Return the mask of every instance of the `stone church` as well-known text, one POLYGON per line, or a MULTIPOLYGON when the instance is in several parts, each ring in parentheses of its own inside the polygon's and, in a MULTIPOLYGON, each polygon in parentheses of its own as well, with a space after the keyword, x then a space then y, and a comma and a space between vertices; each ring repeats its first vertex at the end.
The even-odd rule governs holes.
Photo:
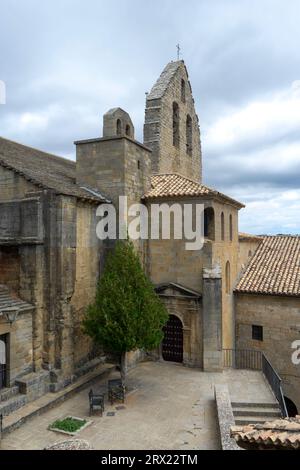
MULTIPOLYGON (((199 124, 187 70, 183 61, 168 63, 146 99, 143 143, 136 140, 134 126, 128 113, 118 107, 110 110, 103 116, 103 136, 76 141, 76 162, 53 155, 0 138, 0 389, 3 409, 10 390, 17 387, 24 395, 24 402, 38 397, 49 391, 58 391, 101 362, 104 357, 81 331, 81 322, 87 305, 94 300, 97 283, 102 271, 109 244, 96 236, 97 208, 103 203, 113 203, 118 211, 119 196, 127 196, 128 203, 161 204, 204 204, 205 241, 202 250, 186 251, 185 240, 174 239, 140 240, 134 241, 145 270, 168 309, 170 315, 161 348, 150 353, 152 359, 178 362, 207 371, 221 371, 224 365, 224 352, 236 349, 252 349, 266 352, 283 378, 286 396, 300 410, 300 367, 291 362, 291 342, 300 338, 300 238, 296 236, 265 237, 238 233, 238 215, 244 204, 203 184, 201 144, 199 124)), ((141 352, 132 356, 143 356, 141 352)))

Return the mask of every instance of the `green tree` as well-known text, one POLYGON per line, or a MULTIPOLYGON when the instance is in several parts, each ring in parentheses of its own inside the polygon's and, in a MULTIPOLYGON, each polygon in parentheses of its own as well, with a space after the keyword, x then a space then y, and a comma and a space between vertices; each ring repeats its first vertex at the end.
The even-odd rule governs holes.
POLYGON ((88 307, 83 323, 84 331, 98 344, 109 350, 120 354, 120 365, 122 381, 125 384, 125 362, 126 352, 141 349, 151 350, 159 345, 163 337, 162 329, 168 318, 167 310, 155 292, 152 284, 143 271, 139 258, 134 249, 132 242, 128 241, 118 241, 114 250, 107 259, 103 275, 98 284, 95 302, 88 307))

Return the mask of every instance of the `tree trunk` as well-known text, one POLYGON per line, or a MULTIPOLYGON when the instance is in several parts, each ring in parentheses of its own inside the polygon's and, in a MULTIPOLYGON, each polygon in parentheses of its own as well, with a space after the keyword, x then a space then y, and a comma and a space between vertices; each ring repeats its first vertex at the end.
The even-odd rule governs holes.
POLYGON ((122 352, 121 354, 120 365, 120 369, 121 379, 123 387, 125 387, 126 373, 126 352, 122 352))

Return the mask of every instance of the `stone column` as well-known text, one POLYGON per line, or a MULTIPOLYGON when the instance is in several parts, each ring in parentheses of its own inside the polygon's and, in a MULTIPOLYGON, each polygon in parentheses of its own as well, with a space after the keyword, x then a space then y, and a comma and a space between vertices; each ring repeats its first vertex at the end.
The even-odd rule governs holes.
POLYGON ((203 369, 206 371, 222 371, 222 276, 221 269, 218 265, 212 268, 204 268, 203 271, 203 369))

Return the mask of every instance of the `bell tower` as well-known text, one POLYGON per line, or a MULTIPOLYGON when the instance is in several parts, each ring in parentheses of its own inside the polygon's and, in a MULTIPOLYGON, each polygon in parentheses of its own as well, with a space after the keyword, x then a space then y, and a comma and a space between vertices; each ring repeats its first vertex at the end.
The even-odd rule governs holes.
POLYGON ((202 182, 202 162, 200 134, 198 117, 195 110, 194 101, 186 67, 182 59, 168 64, 148 95, 146 101, 144 132, 144 144, 152 150, 152 173, 178 173, 198 182, 202 182))

